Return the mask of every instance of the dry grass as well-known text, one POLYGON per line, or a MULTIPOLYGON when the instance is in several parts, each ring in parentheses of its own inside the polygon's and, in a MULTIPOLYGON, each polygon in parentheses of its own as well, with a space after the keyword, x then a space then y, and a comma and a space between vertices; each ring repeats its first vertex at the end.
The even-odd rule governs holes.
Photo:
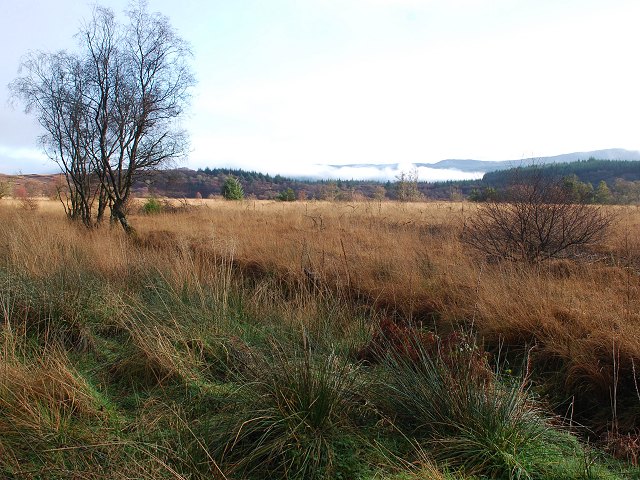
MULTIPOLYGON (((498 333, 516 341, 540 336, 581 338, 590 335, 608 347, 620 338, 631 355, 640 352, 636 331, 640 320, 640 301, 637 263, 640 259, 640 210, 634 207, 614 207, 623 219, 606 244, 581 261, 560 260, 534 269, 511 264, 489 265, 465 250, 458 239, 466 217, 473 214, 474 205, 449 203, 415 203, 407 204, 368 202, 346 204, 318 202, 298 203, 256 201, 234 202, 199 200, 197 208, 182 214, 135 216, 131 219, 139 234, 139 246, 134 248, 118 229, 105 229, 88 234, 55 219, 63 218, 56 202, 33 214, 2 208, 2 222, 11 225, 0 237, 6 262, 32 275, 45 274, 60 268, 88 268, 110 278, 127 278, 151 265, 164 273, 178 290, 185 285, 213 284, 220 288, 218 295, 223 299, 232 281, 229 267, 240 267, 247 275, 296 282, 358 295, 407 318, 423 320, 436 312, 441 324, 471 321, 488 335, 498 333), (221 279, 218 267, 226 262, 227 274, 221 279)), ((556 337, 559 351, 565 342, 556 337)))
POLYGON ((466 218, 474 213, 474 205, 447 203, 420 203, 406 204, 369 202, 347 204, 318 202, 302 203, 204 201, 200 207, 184 215, 149 216, 134 219, 140 234, 152 243, 159 230, 166 238, 156 243, 159 249, 182 243, 235 261, 254 275, 308 284, 310 274, 314 288, 320 286, 381 310, 399 319, 430 324, 441 330, 471 325, 492 345, 503 344, 512 349, 534 347, 533 356, 539 368, 560 374, 566 397, 580 394, 611 405, 615 385, 618 394, 636 395, 632 367, 640 364, 640 211, 637 207, 612 207, 612 212, 621 219, 604 244, 577 259, 548 262, 536 267, 513 264, 488 264, 464 248, 458 239, 466 218))
MULTIPOLYGON (((443 332, 462 327, 475 329, 490 348, 501 345, 516 353, 531 350, 532 363, 550 382, 558 397, 587 412, 596 405, 609 416, 598 420, 600 426, 631 430, 640 426, 640 392, 636 391, 635 367, 640 368, 640 212, 637 207, 610 207, 621 219, 604 244, 576 259, 548 262, 536 267, 505 263, 489 263, 466 249, 458 239, 466 221, 476 208, 466 203, 415 203, 367 202, 345 203, 199 200, 181 213, 131 216, 138 235, 134 242, 117 229, 107 227, 90 232, 66 223, 59 203, 41 201, 37 210, 31 212, 4 200, 0 206, 0 262, 9 268, 38 279, 56 271, 77 272, 90 271, 126 292, 134 284, 145 288, 149 271, 159 272, 177 297, 185 288, 195 300, 212 295, 220 309, 216 318, 205 325, 212 333, 226 320, 226 305, 232 301, 234 287, 251 281, 251 295, 243 299, 245 308, 255 317, 274 318, 292 326, 305 322, 304 328, 316 333, 337 328, 346 336, 373 325, 355 325, 357 315, 386 316, 398 321, 419 323, 443 332), (327 304, 334 300, 353 306, 348 310, 337 308, 327 317, 327 304), (625 411, 615 406, 624 397, 625 411)), ((189 380, 197 378, 201 366, 185 345, 186 333, 171 336, 171 321, 161 327, 113 321, 128 332, 134 348, 131 358, 121 360, 153 372, 160 383, 173 376, 189 380)), ((79 385, 64 393, 82 408, 92 410, 79 385)))
POLYGON ((19 430, 36 433, 40 436, 45 436, 51 432, 59 432, 63 427, 66 419, 71 415, 87 418, 100 419, 99 406, 93 397, 91 388, 81 376, 71 368, 63 352, 57 350, 47 351, 38 361, 26 363, 17 359, 14 352, 4 350, 2 357, 0 373, 0 409, 3 413, 0 419, 0 437, 19 430))

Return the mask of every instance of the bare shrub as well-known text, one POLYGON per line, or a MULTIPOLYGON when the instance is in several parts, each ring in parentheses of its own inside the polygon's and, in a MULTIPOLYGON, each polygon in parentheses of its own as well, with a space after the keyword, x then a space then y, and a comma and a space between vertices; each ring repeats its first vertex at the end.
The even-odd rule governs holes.
POLYGON ((33 211, 37 210, 38 206, 36 199, 29 195, 27 190, 24 186, 20 186, 14 189, 14 196, 19 202, 20 207, 24 210, 29 211, 33 211))
POLYGON ((546 177, 539 171, 533 171, 530 175, 513 182, 501 199, 494 199, 481 205, 476 215, 467 222, 461 239, 469 245, 492 258, 513 260, 534 263, 546 259, 566 256, 579 248, 602 241, 615 217, 607 214, 601 207, 575 202, 570 192, 564 189, 561 182, 546 177))

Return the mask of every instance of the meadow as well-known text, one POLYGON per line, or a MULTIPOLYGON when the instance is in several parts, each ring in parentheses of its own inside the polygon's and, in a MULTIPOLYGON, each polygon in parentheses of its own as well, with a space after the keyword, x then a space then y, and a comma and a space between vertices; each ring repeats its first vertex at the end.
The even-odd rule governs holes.
POLYGON ((178 204, 152 215, 132 206, 133 237, 107 225, 90 231, 68 222, 58 202, 19 203, 4 199, 0 206, 0 473, 6 478, 220 478, 450 479, 515 478, 550 479, 640 479, 640 392, 637 379, 640 362, 640 208, 606 206, 618 220, 604 241, 571 257, 532 264, 489 261, 459 240, 466 223, 476 212, 476 204, 444 202, 293 202, 204 200, 178 204))

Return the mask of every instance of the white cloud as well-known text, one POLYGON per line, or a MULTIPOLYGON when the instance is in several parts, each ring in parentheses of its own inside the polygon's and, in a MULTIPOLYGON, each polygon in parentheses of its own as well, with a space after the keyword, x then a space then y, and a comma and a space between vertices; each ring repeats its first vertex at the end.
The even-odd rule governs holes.
MULTIPOLYGON (((396 166, 392 165, 382 168, 378 168, 371 166, 336 166, 332 167, 324 165, 314 165, 313 174, 308 176, 319 178, 344 179, 356 179, 386 181, 395 181, 401 173, 410 173, 416 171, 418 175, 418 180, 432 182, 438 181, 478 179, 483 177, 483 172, 463 172, 452 169, 439 169, 424 167, 417 167, 405 164, 396 166)), ((301 176, 305 174, 292 172, 292 175, 301 176)))
POLYGON ((8 158, 14 160, 36 161, 44 163, 50 161, 42 151, 33 148, 19 147, 11 147, 4 145, 0 145, 0 158, 8 158))
MULTIPOLYGON (((216 118, 212 129, 203 124, 194 131, 195 157, 203 160, 207 155, 213 164, 242 164, 277 165, 284 169, 308 163, 362 163, 429 162, 446 158, 513 159, 611 147, 637 148, 638 144, 640 97, 635 81, 640 75, 640 65, 633 61, 634 25, 640 7, 632 8, 637 15, 621 15, 617 10, 590 15, 576 12, 573 23, 557 20, 528 26, 517 31, 503 30, 477 38, 464 38, 444 44, 424 42, 402 50, 374 51, 359 57, 328 59, 293 75, 245 80, 225 89, 209 90, 212 96, 200 95, 197 118, 216 118)), ((384 0, 370 0, 382 4, 392 3, 384 0)))
POLYGON ((0 145, 0 173, 11 174, 15 174, 20 172, 25 173, 51 173, 57 171, 57 166, 52 162, 40 151, 34 148, 18 147, 12 147, 4 145, 0 145))
MULTIPOLYGON (((200 82, 187 128, 191 131, 193 151, 188 166, 237 166, 272 172, 317 171, 317 164, 431 162, 447 158, 514 159, 614 147, 640 149, 640 90, 635 35, 640 3, 629 0, 603 2, 592 0, 543 1, 505 0, 294 0, 241 8, 236 3, 219 0, 204 7, 194 0, 187 0, 184 5, 157 0, 157 8, 182 22, 183 33, 194 43, 195 51, 208 52, 196 58, 200 82), (270 23, 265 23, 259 13, 266 13, 270 23)), ((27 148, 20 151, 0 147, 0 169, 56 168, 37 151, 27 148)), ((18 144, 17 131, 27 131, 6 115, 0 143, 18 144)), ((6 36, 16 36, 6 27, 6 36)))

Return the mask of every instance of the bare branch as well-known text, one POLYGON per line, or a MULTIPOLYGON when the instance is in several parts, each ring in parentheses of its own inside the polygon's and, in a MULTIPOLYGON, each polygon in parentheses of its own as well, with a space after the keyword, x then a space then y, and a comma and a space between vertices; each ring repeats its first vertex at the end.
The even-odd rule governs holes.
POLYGON ((614 219, 600 207, 576 202, 567 191, 563 189, 560 182, 544 178, 540 172, 536 172, 523 182, 514 182, 509 188, 503 201, 495 199, 480 206, 477 214, 468 221, 461 239, 474 248, 490 257, 518 261, 537 262, 541 260, 567 255, 579 247, 583 247, 602 241, 614 219))
POLYGON ((168 162, 185 154, 187 147, 187 137, 177 121, 189 103, 191 88, 195 82, 188 62, 191 56, 189 46, 174 31, 167 18, 157 13, 147 13, 145 2, 139 2, 138 6, 127 14, 129 22, 126 26, 118 23, 113 12, 105 7, 95 7, 92 17, 77 34, 82 49, 77 56, 63 52, 30 54, 21 66, 26 73, 11 84, 14 96, 24 102, 26 112, 34 112, 44 129, 43 144, 50 158, 57 163, 67 178, 69 214, 71 218, 79 217, 88 225, 92 225, 93 203, 98 198, 97 221, 101 218, 106 205, 110 206, 112 219, 120 221, 125 230, 130 231, 124 209, 134 178, 145 170, 160 168, 168 162))

